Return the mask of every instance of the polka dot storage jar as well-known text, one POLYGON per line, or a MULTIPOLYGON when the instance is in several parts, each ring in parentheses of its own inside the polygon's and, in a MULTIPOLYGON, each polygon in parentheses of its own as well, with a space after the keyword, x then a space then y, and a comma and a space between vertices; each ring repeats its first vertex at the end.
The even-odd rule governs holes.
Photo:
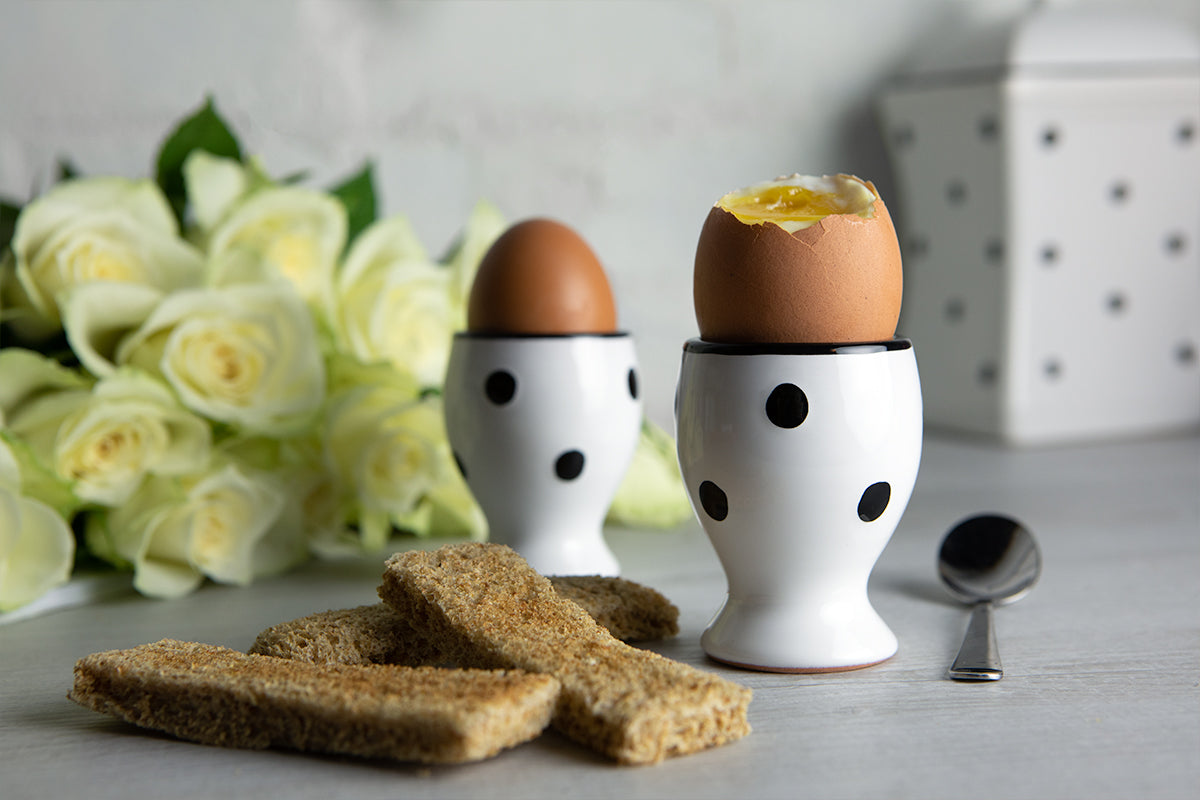
POLYGON ((1200 423, 1200 42, 1191 30, 1149 16, 1135 7, 1116 8, 1040 6, 1015 20, 976 21, 942 37, 881 96, 881 117, 898 184, 897 211, 907 277, 899 332, 920 344, 926 423, 932 427, 992 435, 1014 444, 1034 445, 1191 429, 1200 423))
POLYGON ((467 332, 455 335, 444 388, 447 432, 458 465, 488 521, 490 541, 511 546, 537 570, 546 575, 618 575, 620 565, 602 537, 603 519, 633 456, 638 440, 642 417, 635 347, 630 334, 499 335, 467 332))

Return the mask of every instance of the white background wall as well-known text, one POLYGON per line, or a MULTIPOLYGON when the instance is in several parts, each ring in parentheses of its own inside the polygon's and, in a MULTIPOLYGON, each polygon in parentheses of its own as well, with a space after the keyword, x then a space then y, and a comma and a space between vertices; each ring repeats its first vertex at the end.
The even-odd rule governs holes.
MULTIPOLYGON (((590 242, 610 272, 624 326, 638 336, 649 413, 668 425, 681 343, 696 332, 691 303, 691 272, 696 238, 711 202, 727 190, 787 172, 851 172, 876 180, 887 199, 893 184, 874 116, 873 98, 932 30, 984 5, 963 0, 810 0, 803 2, 444 2, 137 0, 0 1, 0 196, 23 200, 49 180, 58 156, 68 156, 83 172, 149 176, 158 140, 174 121, 212 93, 250 152, 260 154, 275 175, 309 168, 318 184, 331 182, 373 159, 384 213, 405 212, 434 253, 447 245, 477 199, 491 199, 510 218, 552 215, 574 226, 590 242)), ((1193 0, 1130 0, 1140 7, 1200 30, 1200 4, 1193 0)), ((990 0, 990 13, 1015 13, 1027 5, 1021 0, 990 0)))

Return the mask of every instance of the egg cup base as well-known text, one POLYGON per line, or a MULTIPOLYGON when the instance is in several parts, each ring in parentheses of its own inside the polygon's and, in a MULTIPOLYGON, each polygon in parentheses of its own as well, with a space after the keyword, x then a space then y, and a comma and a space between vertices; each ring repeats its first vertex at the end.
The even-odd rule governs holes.
POLYGON ((758 671, 788 673, 816 673, 849 671, 876 665, 891 658, 898 650, 898 639, 865 598, 833 603, 814 598, 790 601, 766 601, 756 598, 741 600, 730 596, 701 637, 701 645, 710 658, 729 665, 758 671))

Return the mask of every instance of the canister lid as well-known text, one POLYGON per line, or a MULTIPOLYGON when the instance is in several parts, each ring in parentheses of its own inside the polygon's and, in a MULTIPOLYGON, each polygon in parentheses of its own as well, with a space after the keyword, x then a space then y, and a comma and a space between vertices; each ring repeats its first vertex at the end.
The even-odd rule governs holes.
POLYGON ((965 17, 952 21, 922 46, 913 61, 901 73, 902 80, 943 80, 947 77, 993 79, 1015 74, 1046 77, 1099 76, 1110 74, 1200 74, 1200 37, 1186 25, 1133 7, 1042 1, 1017 16, 989 13, 987 4, 971 9, 965 17))

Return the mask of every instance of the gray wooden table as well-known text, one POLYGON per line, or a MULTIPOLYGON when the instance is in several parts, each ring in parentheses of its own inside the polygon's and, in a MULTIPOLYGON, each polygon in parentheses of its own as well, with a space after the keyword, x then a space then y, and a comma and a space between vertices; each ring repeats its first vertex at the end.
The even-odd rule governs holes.
POLYGON ((371 602, 382 563, 313 563, 290 575, 242 589, 209 586, 179 601, 150 601, 125 592, 101 602, 0 626, 0 797, 211 797, 272 795, 286 798, 563 797, 865 797, 912 798, 1195 797, 1200 793, 1200 438, 1187 437, 1040 451, 1014 451, 956 440, 929 438, 913 502, 871 579, 871 599, 901 640, 899 655, 881 665, 857 672, 809 676, 760 674, 723 668, 705 659, 697 639, 724 594, 723 574, 708 542, 694 523, 672 532, 610 531, 609 538, 629 577, 659 588, 681 608, 682 633, 654 649, 753 686, 752 735, 732 745, 650 767, 616 767, 553 733, 475 766, 440 768, 205 747, 149 734, 75 706, 65 699, 74 660, 88 653, 172 637, 246 648, 261 628, 314 611, 371 602), (1024 520, 1040 537, 1045 564, 1044 578, 1028 597, 996 614, 1006 676, 995 684, 959 684, 945 679, 968 617, 936 583, 933 559, 941 534, 953 521, 979 510, 1006 511, 1024 520))

